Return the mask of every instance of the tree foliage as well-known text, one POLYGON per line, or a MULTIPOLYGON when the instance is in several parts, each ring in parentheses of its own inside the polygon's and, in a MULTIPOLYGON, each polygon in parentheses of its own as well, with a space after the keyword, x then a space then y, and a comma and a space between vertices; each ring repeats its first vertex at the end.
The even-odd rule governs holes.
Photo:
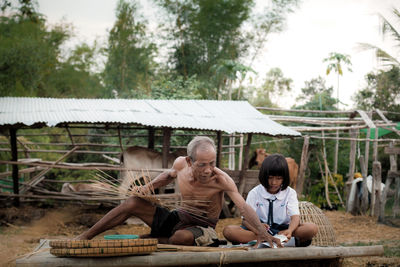
POLYGON ((301 93, 296 99, 296 101, 299 101, 299 104, 295 105, 295 109, 320 110, 336 110, 335 104, 337 103, 337 99, 333 98, 332 95, 333 91, 333 87, 327 87, 325 83, 325 79, 319 76, 310 80, 305 82, 305 86, 301 89, 301 93))
MULTIPOLYGON (((366 75, 367 84, 365 88, 358 91, 354 97, 357 107, 361 109, 366 110, 378 109, 396 112, 399 112, 400 108, 400 68, 393 65, 390 70, 386 71, 384 70, 380 70, 377 72, 372 72, 366 75)), ((399 120, 399 117, 391 119, 399 120)))
MULTIPOLYGON (((68 97, 98 97, 101 90, 101 84, 98 76, 90 71, 94 58, 93 49, 86 45, 82 45, 73 50, 70 58, 62 60, 62 46, 70 36, 70 31, 68 25, 59 25, 49 29, 46 25, 44 17, 35 11, 34 6, 30 1, 21 1, 20 9, 13 15, 0 17, 0 70, 0 96, 28 96, 57 97, 61 96, 68 97)), ((4 7, 14 10, 16 8, 10 4, 4 7)))
POLYGON ((264 82, 261 87, 255 88, 247 92, 247 96, 249 100, 253 105, 258 106, 267 106, 276 107, 277 105, 274 100, 278 97, 292 90, 292 79, 285 77, 281 69, 277 68, 273 68, 266 74, 266 78, 264 82))
POLYGON ((150 84, 150 78, 152 74, 154 66, 153 58, 155 50, 155 45, 149 42, 146 35, 146 27, 145 23, 141 22, 137 14, 137 10, 135 2, 128 2, 120 0, 116 10, 116 15, 117 19, 110 33, 108 41, 108 46, 106 50, 107 60, 104 72, 104 79, 107 90, 107 96, 111 96, 112 90, 116 90, 121 97, 141 97, 145 94, 149 94, 150 84))

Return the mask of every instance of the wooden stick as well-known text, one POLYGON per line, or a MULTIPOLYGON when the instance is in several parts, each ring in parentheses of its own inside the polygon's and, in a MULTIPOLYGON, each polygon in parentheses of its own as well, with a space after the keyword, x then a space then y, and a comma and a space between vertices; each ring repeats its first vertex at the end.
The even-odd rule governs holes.
POLYGON ((322 166, 319 158, 317 154, 316 156, 319 166, 322 178, 325 185, 325 192, 327 203, 330 208, 332 208, 332 207, 329 197, 329 192, 327 186, 327 177, 325 176, 324 175, 322 168, 322 166))
MULTIPOLYGON (((51 170, 51 167, 50 167, 43 170, 29 181, 27 186, 21 189, 21 194, 23 194, 27 191, 28 191, 31 186, 34 186, 41 182, 44 178, 44 176, 47 172, 51 170)), ((58 159, 53 165, 55 165, 67 157, 79 148, 79 146, 76 146, 67 153, 58 159)))

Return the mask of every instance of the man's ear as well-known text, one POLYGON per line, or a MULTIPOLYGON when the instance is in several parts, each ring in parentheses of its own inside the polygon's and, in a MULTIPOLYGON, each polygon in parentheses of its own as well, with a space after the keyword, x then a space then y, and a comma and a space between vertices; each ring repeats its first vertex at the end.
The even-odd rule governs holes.
POLYGON ((188 165, 190 168, 192 165, 192 161, 190 156, 186 156, 185 158, 188 165))

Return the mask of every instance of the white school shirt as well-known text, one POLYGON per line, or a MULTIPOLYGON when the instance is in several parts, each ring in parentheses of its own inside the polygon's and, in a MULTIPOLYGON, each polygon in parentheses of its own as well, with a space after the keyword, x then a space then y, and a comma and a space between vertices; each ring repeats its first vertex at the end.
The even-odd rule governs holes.
POLYGON ((267 191, 264 186, 260 184, 251 190, 247 196, 246 203, 250 205, 256 212, 258 216, 263 223, 267 223, 268 219, 269 202, 268 199, 276 199, 273 203, 273 222, 279 224, 290 224, 290 217, 294 215, 300 215, 298 203, 297 194, 295 190, 288 186, 285 190, 281 190, 276 194, 272 194, 267 191))

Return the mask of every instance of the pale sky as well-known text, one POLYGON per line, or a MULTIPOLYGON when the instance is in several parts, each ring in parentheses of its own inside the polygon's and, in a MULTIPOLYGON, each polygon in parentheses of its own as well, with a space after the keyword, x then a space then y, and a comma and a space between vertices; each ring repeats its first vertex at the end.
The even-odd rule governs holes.
MULTIPOLYGON (((271 35, 262 52, 252 67, 258 72, 257 76, 253 78, 257 84, 261 83, 270 68, 279 67, 286 77, 293 79, 294 91, 289 95, 276 100, 280 107, 288 108, 293 105, 305 82, 320 75, 327 80, 327 86, 334 86, 334 94, 336 98, 337 82, 337 75, 333 72, 327 77, 325 73, 327 64, 321 61, 333 52, 351 55, 353 73, 345 69, 343 75, 339 79, 339 99, 348 106, 341 105, 340 109, 349 109, 353 107, 351 96, 365 85, 365 75, 378 67, 376 59, 371 51, 361 51, 357 48, 359 43, 368 43, 377 45, 389 51, 396 51, 392 49, 393 43, 388 40, 383 41, 379 33, 379 21, 376 15, 378 12, 390 18, 392 7, 400 8, 400 0, 303 0, 298 9, 288 16, 286 28, 282 33, 271 35)), ((49 24, 55 24, 61 21, 71 23, 74 27, 76 36, 73 42, 85 41, 91 43, 96 38, 100 41, 106 41, 107 33, 112 27, 115 20, 115 8, 118 0, 38 0, 39 12, 45 15, 49 24)), ((159 17, 155 10, 151 1, 142 0, 142 11, 147 20, 152 24, 151 18, 159 17)))

